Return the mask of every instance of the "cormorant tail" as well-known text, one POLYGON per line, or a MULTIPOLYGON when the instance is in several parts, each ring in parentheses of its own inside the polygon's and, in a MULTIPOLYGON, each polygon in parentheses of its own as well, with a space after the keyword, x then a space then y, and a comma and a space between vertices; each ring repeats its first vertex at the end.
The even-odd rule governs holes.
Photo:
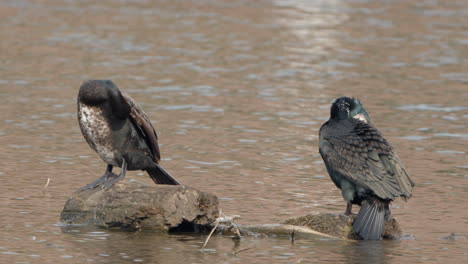
POLYGON ((353 226, 354 232, 358 234, 362 239, 367 240, 377 240, 381 239, 383 232, 386 210, 385 208, 388 207, 388 202, 378 199, 380 198, 372 197, 362 202, 360 210, 354 221, 353 226))
POLYGON ((172 176, 163 168, 158 164, 156 164, 156 166, 149 168, 145 169, 153 181, 157 184, 178 185, 180 185, 180 182, 178 181, 172 176))

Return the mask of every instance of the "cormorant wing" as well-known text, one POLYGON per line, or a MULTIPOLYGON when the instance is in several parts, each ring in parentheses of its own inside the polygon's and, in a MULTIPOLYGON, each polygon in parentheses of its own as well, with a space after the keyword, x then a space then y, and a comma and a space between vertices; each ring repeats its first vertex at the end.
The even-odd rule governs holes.
POLYGON ((130 107, 130 115, 129 119, 137 126, 142 133, 146 142, 152 153, 155 161, 157 164, 161 158, 160 153, 158 142, 158 138, 155 130, 152 125, 150 120, 143 110, 139 107, 129 95, 125 93, 121 93, 130 107))
POLYGON ((366 187, 372 191, 378 196, 383 199, 393 199, 400 196, 407 198, 411 197, 412 188, 414 184, 410 178, 399 158, 393 151, 391 146, 383 137, 377 129, 363 121, 351 121, 354 127, 347 133, 336 133, 341 135, 333 135, 328 128, 321 129, 320 142, 319 150, 328 169, 336 171, 358 186, 366 187))

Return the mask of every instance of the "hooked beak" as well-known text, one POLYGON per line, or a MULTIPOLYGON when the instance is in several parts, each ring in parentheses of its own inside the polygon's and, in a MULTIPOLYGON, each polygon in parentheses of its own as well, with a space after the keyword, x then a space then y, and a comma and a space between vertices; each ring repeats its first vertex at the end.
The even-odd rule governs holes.
POLYGON ((365 116, 362 114, 357 114, 352 117, 355 119, 357 119, 362 121, 366 123, 369 123, 365 116))

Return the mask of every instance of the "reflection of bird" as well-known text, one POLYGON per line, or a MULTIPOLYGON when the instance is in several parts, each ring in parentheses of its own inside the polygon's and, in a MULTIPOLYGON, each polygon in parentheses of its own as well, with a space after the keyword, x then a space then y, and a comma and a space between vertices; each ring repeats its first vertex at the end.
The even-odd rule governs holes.
POLYGON ((145 170, 155 183, 176 185, 180 183, 169 174, 159 165, 160 155, 156 133, 149 119, 139 106, 126 94, 122 94, 112 81, 96 80, 91 80, 83 83, 80 88, 78 96, 78 119, 82 134, 92 149, 96 151, 103 161, 108 164, 104 175, 95 181, 82 188, 82 190, 94 188, 101 185, 105 190, 124 177, 127 170, 145 170), (111 172, 114 165, 122 168, 120 175, 116 175, 111 172))
POLYGON ((319 150, 331 178, 337 187, 341 189, 343 198, 347 202, 346 215, 351 214, 352 204, 359 204, 361 208, 353 224, 353 230, 364 239, 380 239, 383 232, 384 219, 390 217, 389 203, 398 197, 410 198, 414 184, 397 155, 389 144, 371 123, 368 114, 361 104, 359 100, 347 97, 336 98, 332 105, 330 119, 320 127, 320 143, 319 150))

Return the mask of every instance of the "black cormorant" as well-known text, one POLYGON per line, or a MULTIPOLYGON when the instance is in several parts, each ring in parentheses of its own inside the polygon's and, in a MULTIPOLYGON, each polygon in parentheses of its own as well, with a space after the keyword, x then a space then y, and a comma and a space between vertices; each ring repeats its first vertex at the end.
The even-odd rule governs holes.
POLYGON ((149 119, 140 107, 136 105, 132 98, 121 92, 111 80, 88 80, 81 85, 78 95, 78 119, 82 134, 92 149, 96 151, 103 161, 108 164, 104 175, 80 190, 91 189, 101 185, 103 189, 107 189, 125 176, 127 170, 145 170, 156 184, 162 184, 178 185, 180 183, 159 165, 160 154, 157 135, 149 119), (121 167, 120 176, 112 173, 113 166, 121 167))
POLYGON ((399 196, 406 199, 411 197, 414 184, 396 153, 382 135, 372 124, 368 114, 358 99, 346 97, 339 97, 332 103, 330 114, 330 119, 321 126, 319 136, 319 150, 331 178, 337 187, 341 189, 343 198, 347 202, 346 215, 351 214, 352 204, 359 204, 361 208, 353 223, 353 229, 363 240, 377 240, 381 238, 385 219, 390 219, 389 203, 399 196))

